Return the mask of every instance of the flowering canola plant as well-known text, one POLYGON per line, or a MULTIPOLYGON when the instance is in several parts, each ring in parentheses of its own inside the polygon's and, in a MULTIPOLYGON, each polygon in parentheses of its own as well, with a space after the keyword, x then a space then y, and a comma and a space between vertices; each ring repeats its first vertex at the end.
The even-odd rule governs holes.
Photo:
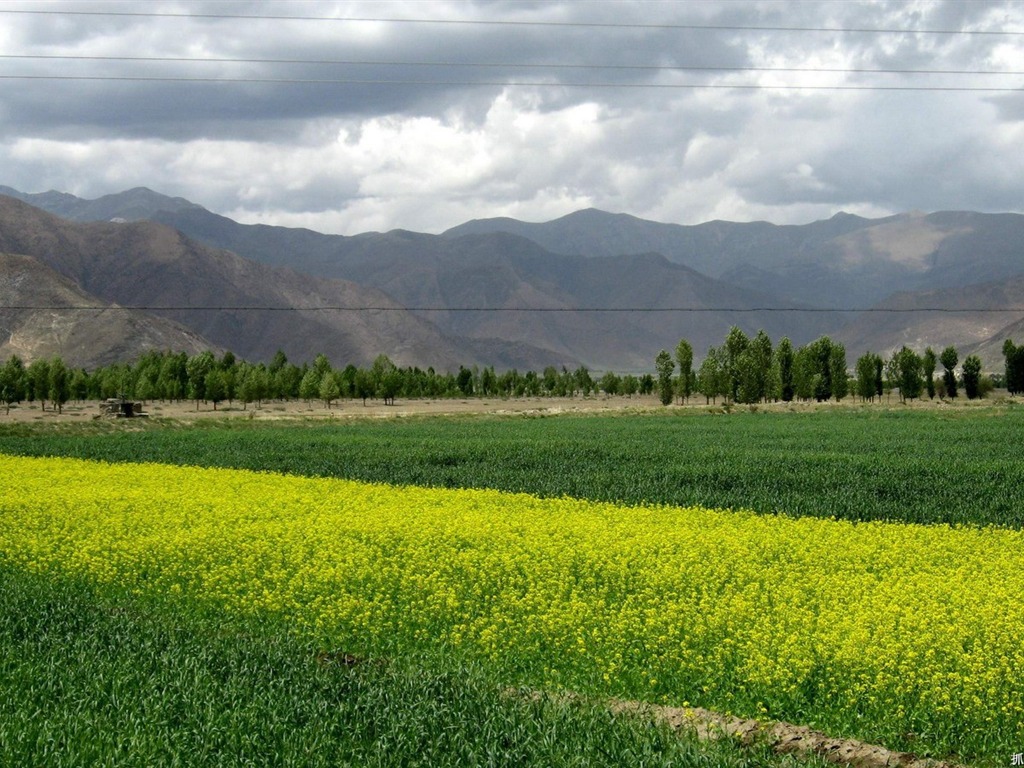
POLYGON ((171 593, 237 612, 278 614, 328 646, 361 653, 391 653, 438 647, 498 665, 523 682, 683 704, 688 703, 829 727, 874 740, 915 732, 964 754, 991 754, 993 733, 1001 749, 1024 738, 1024 533, 1016 530, 849 522, 694 508, 628 506, 480 490, 447 490, 390 486, 232 470, 0 456, 0 564, 73 576, 144 592, 171 593))

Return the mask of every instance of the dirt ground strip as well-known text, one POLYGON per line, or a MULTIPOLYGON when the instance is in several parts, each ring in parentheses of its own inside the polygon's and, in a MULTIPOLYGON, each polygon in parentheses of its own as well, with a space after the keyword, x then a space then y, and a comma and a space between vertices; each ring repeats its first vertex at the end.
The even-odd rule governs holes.
MULTIPOLYGON (((381 400, 355 401, 336 401, 329 409, 320 401, 270 401, 259 406, 222 403, 215 410, 212 403, 176 402, 151 401, 143 404, 143 414, 153 418, 184 420, 217 418, 259 420, 306 419, 392 418, 420 415, 497 414, 550 415, 581 412, 613 412, 662 408, 657 396, 593 396, 572 398, 508 398, 422 399, 399 400, 396 405, 385 405, 381 400)), ((101 409, 97 401, 66 403, 60 414, 47 403, 44 411, 38 402, 13 404, 8 415, 0 405, 0 421, 87 421, 99 416, 101 409)))
MULTIPOLYGON (((640 717, 670 726, 673 730, 694 732, 698 739, 708 741, 731 738, 745 746, 766 745, 778 754, 790 754, 800 757, 818 756, 832 763, 860 768, 966 768, 960 764, 923 758, 911 753, 894 751, 853 739, 834 738, 808 727, 782 722, 747 719, 726 715, 702 708, 660 706, 639 701, 611 700, 605 703, 613 714, 640 717)), ((510 690, 508 694, 538 701, 544 700, 567 704, 584 701, 582 697, 571 694, 546 694, 538 691, 510 690)))
POLYGON ((911 753, 898 752, 852 739, 833 738, 807 727, 783 722, 765 722, 728 716, 701 708, 679 708, 656 706, 636 702, 616 701, 609 704, 610 709, 617 713, 636 713, 670 725, 675 730, 688 729, 695 731, 699 738, 707 740, 728 736, 735 738, 745 745, 766 744, 779 754, 817 755, 833 763, 864 768, 960 768, 956 764, 921 758, 911 753))
MULTIPOLYGON (((149 417, 179 421, 210 418, 264 420, 305 419, 397 418, 420 415, 444 415, 477 414, 540 416, 579 413, 622 413, 666 410, 656 395, 627 397, 623 396, 592 395, 587 397, 486 398, 402 399, 394 405, 386 405, 380 400, 357 401, 347 400, 335 401, 329 409, 320 401, 272 401, 261 404, 221 403, 215 410, 212 403, 150 401, 143 404, 143 413, 149 417)), ((721 403, 708 405, 702 396, 692 398, 685 406, 675 403, 668 408, 715 412, 780 411, 812 411, 824 409, 928 409, 939 410, 983 407, 1004 404, 1007 398, 1003 395, 976 401, 918 401, 901 405, 896 397, 877 403, 861 403, 850 398, 840 403, 799 402, 725 406, 721 403)), ((0 422, 82 422, 97 418, 102 411, 97 401, 66 403, 60 414, 47 403, 44 410, 38 402, 13 404, 8 414, 0 405, 0 422)))

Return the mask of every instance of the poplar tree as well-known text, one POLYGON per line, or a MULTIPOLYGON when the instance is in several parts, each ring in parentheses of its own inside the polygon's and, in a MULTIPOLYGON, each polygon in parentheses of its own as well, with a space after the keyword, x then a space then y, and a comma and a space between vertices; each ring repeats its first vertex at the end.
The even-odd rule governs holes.
POLYGON ((750 343, 749 338, 736 326, 732 326, 728 333, 723 347, 724 355, 724 367, 729 381, 728 396, 733 402, 737 401, 740 387, 742 383, 744 362, 743 357, 750 343))
POLYGON ((690 343, 686 339, 682 339, 678 344, 675 351, 676 360, 679 367, 678 388, 679 394, 683 402, 686 402, 694 390, 695 380, 695 375, 693 369, 693 349, 690 343))
POLYGON ((1006 339, 1003 346, 1003 353, 1005 357, 1005 366, 1006 388, 1011 395, 1024 393, 1024 345, 1016 346, 1012 340, 1006 339))
POLYGON ((70 372, 60 357, 55 357, 49 362, 48 371, 47 394, 50 401, 58 409, 58 414, 62 413, 63 406, 70 397, 70 372))
POLYGON ((791 402, 794 396, 793 370, 794 360, 794 352, 791 341, 785 336, 777 346, 775 354, 779 374, 781 399, 785 402, 791 402))
POLYGON ((919 398, 922 388, 922 374, 923 366, 921 357, 908 347, 904 345, 894 357, 897 383, 900 390, 900 401, 919 398))
POLYGON ((939 360, 944 368, 944 382, 947 396, 951 398, 957 398, 957 384, 955 372, 955 368, 958 362, 958 355, 954 346, 947 346, 940 355, 939 360))
POLYGON ((867 352, 858 359, 855 366, 856 378, 856 387, 857 395, 866 401, 871 400, 873 401, 876 394, 876 360, 881 361, 875 353, 867 352))
POLYGON ((716 401, 717 396, 726 394, 727 386, 724 381, 725 373, 721 360, 723 354, 717 347, 710 347, 707 352, 697 374, 697 391, 704 395, 708 403, 716 401))
POLYGON ((662 349, 658 354, 655 360, 655 365, 658 382, 658 390, 661 402, 666 406, 671 404, 673 397, 672 376, 675 364, 670 354, 666 350, 662 349))
POLYGON ((929 399, 934 399, 936 392, 934 378, 934 374, 937 364, 937 355, 929 345, 926 349, 922 358, 924 381, 926 389, 929 399))
POLYGON ((0 399, 5 405, 5 412, 9 413, 11 403, 20 402, 25 396, 25 371, 23 363, 18 356, 12 355, 0 370, 0 399))
POLYGON ((962 367, 963 375, 963 380, 965 393, 968 399, 975 399, 980 397, 981 371, 982 365, 980 358, 976 355, 970 355, 965 359, 962 367))

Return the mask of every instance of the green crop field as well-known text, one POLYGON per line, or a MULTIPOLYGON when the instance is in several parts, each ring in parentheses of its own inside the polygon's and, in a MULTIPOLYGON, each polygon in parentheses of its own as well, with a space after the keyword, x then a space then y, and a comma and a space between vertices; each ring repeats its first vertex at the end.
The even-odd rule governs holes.
POLYGON ((181 428, 73 425, 68 429, 0 424, 0 453, 69 456, 117 462, 139 461, 241 468, 399 484, 493 489, 639 504, 695 505, 857 520, 901 520, 905 522, 1024 526, 1024 460, 1018 447, 1024 432, 1024 407, 1007 407, 945 411, 836 410, 811 413, 698 413, 528 418, 477 417, 295 422, 283 425, 241 421, 206 423, 181 428))
POLYGON ((610 716, 600 702, 615 696, 807 724, 834 734, 981 766, 1004 764, 1024 736, 1024 557, 1024 461, 1016 447, 1024 429, 1024 408, 1006 405, 943 411, 840 409, 798 413, 676 411, 610 416, 412 418, 340 421, 44 424, 0 424, 0 646, 0 753, 20 764, 309 764, 780 765, 784 757, 699 744, 637 719, 610 716), (508 685, 582 693, 594 705, 508 699, 508 685))
POLYGON ((714 768, 795 768, 809 763, 759 750, 742 750, 728 742, 709 744, 631 718, 611 718, 603 707, 518 699, 502 694, 498 681, 485 669, 435 656, 352 662, 326 654, 315 644, 296 637, 288 626, 204 612, 192 604, 149 595, 141 597, 79 581, 36 575, 4 566, 0 562, 0 764, 12 766, 332 766, 489 766, 698 765, 714 768))

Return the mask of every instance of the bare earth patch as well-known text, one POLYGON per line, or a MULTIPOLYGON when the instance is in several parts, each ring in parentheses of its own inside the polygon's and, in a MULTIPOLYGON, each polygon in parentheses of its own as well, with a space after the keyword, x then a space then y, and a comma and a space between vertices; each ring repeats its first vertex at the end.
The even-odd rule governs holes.
MULTIPOLYGON (((797 402, 744 405, 707 404, 702 396, 692 398, 685 406, 675 403, 666 409, 656 395, 631 397, 600 395, 573 397, 400 399, 395 405, 386 405, 380 400, 358 401, 347 400, 335 401, 329 409, 321 401, 271 401, 260 404, 222 403, 215 409, 212 403, 150 401, 143 404, 143 413, 148 417, 178 421, 213 418, 254 420, 388 418, 424 415, 465 415, 477 414, 542 416, 578 413, 620 413, 681 410, 728 413, 788 411, 803 412, 830 409, 902 410, 906 408, 943 410, 1006 405, 1005 392, 983 400, 971 401, 961 398, 955 402, 922 400, 901 404, 896 397, 888 397, 881 402, 863 403, 849 398, 840 403, 797 402)), ((98 401, 67 403, 60 414, 48 404, 44 410, 38 402, 14 404, 7 415, 0 406, 0 422, 81 422, 97 418, 101 411, 98 401)))
MULTIPOLYGON (((386 418, 420 415, 497 414, 550 415, 581 412, 608 412, 662 408, 657 396, 612 397, 604 396, 569 398, 508 398, 422 399, 399 400, 396 405, 386 405, 380 400, 357 401, 346 400, 334 402, 329 409, 320 401, 272 401, 261 404, 222 403, 215 409, 210 402, 197 404, 193 401, 168 402, 150 401, 143 404, 143 413, 152 418, 183 420, 215 418, 265 420, 306 418, 313 419, 386 418)), ((0 406, 0 421, 88 421, 98 416, 101 411, 98 401, 67 403, 60 415, 48 403, 44 411, 38 402, 12 405, 8 416, 0 406)))
MULTIPOLYGON (((805 757, 817 756, 832 763, 860 768, 964 768, 958 764, 919 757, 911 753, 899 752, 853 739, 835 738, 807 727, 784 722, 755 720, 726 715, 699 707, 673 707, 650 704, 645 702, 613 699, 607 702, 607 707, 613 714, 641 717, 669 726, 674 730, 695 733, 699 740, 712 741, 730 737, 745 746, 766 745, 777 753, 805 757)), ((541 692, 516 690, 508 693, 532 700, 545 700, 567 704, 584 699, 574 694, 546 694, 541 692)))
POLYGON ((655 706, 637 702, 617 701, 610 704, 612 712, 632 713, 648 716, 677 730, 686 729, 695 731, 699 738, 707 740, 727 736, 735 738, 745 745, 766 744, 779 754, 817 755, 830 762, 862 768, 955 768, 955 764, 921 758, 911 753, 898 752, 852 739, 834 738, 808 727, 782 722, 764 722, 725 715, 701 708, 679 708, 655 706))

